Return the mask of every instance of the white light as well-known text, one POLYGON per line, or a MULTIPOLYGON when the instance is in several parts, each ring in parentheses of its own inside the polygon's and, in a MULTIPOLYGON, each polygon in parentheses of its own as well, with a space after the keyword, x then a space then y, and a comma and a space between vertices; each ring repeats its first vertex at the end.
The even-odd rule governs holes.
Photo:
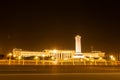
POLYGON ((45 54, 43 54, 42 57, 45 57, 45 54))
POLYGON ((73 58, 84 58, 84 56, 73 56, 73 58))
POLYGON ((53 53, 57 53, 57 50, 55 49, 54 48, 53 53))

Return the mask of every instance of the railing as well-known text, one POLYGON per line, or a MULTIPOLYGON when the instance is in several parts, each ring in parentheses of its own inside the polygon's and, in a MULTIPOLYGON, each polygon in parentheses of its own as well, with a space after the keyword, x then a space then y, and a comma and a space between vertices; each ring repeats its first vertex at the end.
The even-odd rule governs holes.
POLYGON ((64 60, 56 61, 42 60, 0 60, 0 65, 120 65, 120 61, 77 61, 73 60, 65 61, 64 60))

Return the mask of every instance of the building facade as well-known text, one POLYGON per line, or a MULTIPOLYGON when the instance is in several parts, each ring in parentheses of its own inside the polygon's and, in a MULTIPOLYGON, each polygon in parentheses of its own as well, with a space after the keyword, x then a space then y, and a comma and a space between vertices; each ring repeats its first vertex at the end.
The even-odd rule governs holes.
POLYGON ((19 56, 23 57, 38 56, 43 57, 47 57, 45 56, 49 57, 53 57, 58 60, 65 60, 79 58, 84 58, 82 59, 87 58, 101 58, 105 57, 105 53, 100 51, 93 51, 89 53, 82 53, 81 50, 81 36, 77 35, 76 37, 75 35, 75 50, 48 50, 46 49, 42 51, 24 51, 21 49, 16 49, 18 48, 13 49, 13 55, 17 57, 21 57, 19 56))
MULTIPOLYGON (((44 57, 54 57, 58 60, 64 60, 73 59, 73 57, 75 53, 75 51, 73 50, 46 50, 48 49, 41 51, 36 52, 38 51, 34 52, 35 51, 24 51, 21 49, 13 49, 13 55, 15 55, 17 57, 21 56, 22 57, 38 56, 42 57, 44 54, 44 57)), ((105 53, 100 51, 94 51, 90 53, 82 53, 85 58, 98 58, 102 57, 102 59, 105 55, 105 53)))

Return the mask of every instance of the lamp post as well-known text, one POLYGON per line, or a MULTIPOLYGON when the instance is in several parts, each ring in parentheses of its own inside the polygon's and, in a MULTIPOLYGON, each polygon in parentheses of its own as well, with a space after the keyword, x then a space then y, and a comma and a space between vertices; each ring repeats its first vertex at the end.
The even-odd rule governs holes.
POLYGON ((38 63, 38 57, 37 55, 34 59, 36 60, 36 66, 38 63))
POLYGON ((18 56, 18 64, 20 64, 21 56, 18 56))
MULTIPOLYGON (((115 57, 112 55, 110 55, 110 60, 113 61, 114 61, 117 65, 115 57)), ((112 66, 113 64, 113 63, 112 61, 112 66)))
POLYGON ((110 58, 113 62, 114 61, 116 60, 114 56, 112 55, 111 54, 110 58))
POLYGON ((44 59, 45 55, 43 53, 42 58, 43 59, 42 62, 44 65, 44 59))
POLYGON ((12 53, 10 53, 8 54, 9 60, 9 64, 11 64, 11 61, 12 53))
MULTIPOLYGON (((54 55, 54 58, 59 59, 60 59, 60 56, 59 57, 57 53, 58 53, 58 50, 55 49, 53 50, 52 51, 54 55)), ((60 52, 59 54, 60 55, 60 52)), ((61 56, 62 58, 62 55, 61 56)))

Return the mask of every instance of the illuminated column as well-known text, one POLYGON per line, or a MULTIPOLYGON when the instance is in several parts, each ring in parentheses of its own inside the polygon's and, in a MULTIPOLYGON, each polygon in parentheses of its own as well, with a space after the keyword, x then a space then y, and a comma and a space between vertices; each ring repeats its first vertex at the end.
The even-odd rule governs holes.
POLYGON ((76 54, 81 54, 81 36, 77 35, 75 38, 75 44, 76 54))

